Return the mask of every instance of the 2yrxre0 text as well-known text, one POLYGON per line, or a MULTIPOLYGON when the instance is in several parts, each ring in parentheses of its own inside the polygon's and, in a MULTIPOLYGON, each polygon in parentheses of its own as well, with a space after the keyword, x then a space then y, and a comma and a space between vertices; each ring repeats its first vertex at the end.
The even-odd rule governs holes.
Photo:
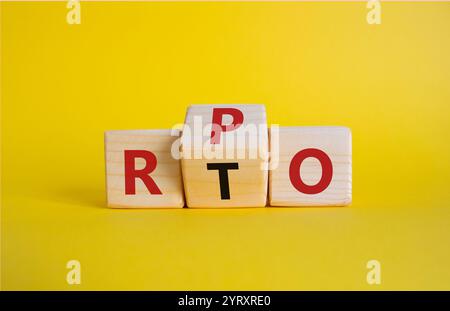
POLYGON ((271 301, 270 296, 244 296, 240 295, 234 296, 233 296, 226 295, 222 296, 222 305, 225 306, 269 306, 271 301))

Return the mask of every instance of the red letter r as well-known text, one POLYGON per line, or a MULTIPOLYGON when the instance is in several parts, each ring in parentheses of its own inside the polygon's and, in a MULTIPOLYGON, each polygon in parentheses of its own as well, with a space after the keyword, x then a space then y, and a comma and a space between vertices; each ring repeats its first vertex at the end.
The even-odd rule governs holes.
POLYGON ((136 194, 135 185, 135 179, 140 178, 144 183, 151 195, 152 194, 162 194, 161 190, 158 187, 154 181, 149 175, 156 168, 157 162, 157 158, 152 152, 144 150, 124 150, 125 172, 125 195, 132 195, 136 194), (135 158, 141 158, 145 159, 146 163, 145 168, 138 170, 135 169, 135 158))

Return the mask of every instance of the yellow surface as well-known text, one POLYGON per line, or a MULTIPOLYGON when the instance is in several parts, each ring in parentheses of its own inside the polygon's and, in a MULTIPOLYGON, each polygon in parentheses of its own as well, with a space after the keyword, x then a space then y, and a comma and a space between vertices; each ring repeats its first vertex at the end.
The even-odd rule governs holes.
POLYGON ((66 24, 66 2, 58 3, 1 3, 2 169, 2 289, 290 289, 450 289, 450 162, 450 3, 382 3, 382 25, 367 25, 365 3, 82 3, 81 25, 66 24), (183 121, 187 105, 194 103, 266 103, 269 122, 284 125, 345 125, 353 131, 353 205, 349 208, 295 208, 219 210, 113 210, 105 208, 103 132, 109 129, 166 128, 183 121), (381 263, 382 285, 366 284, 366 262, 374 258, 381 263), (66 262, 72 258, 81 261, 81 285, 66 284, 66 262))

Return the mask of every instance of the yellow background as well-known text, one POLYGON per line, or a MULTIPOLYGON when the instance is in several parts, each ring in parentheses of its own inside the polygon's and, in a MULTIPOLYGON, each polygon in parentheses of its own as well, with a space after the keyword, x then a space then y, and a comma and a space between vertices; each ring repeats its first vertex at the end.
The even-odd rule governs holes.
POLYGON ((153 290, 248 289, 260 290, 343 289, 450 289, 450 164, 450 3, 382 3, 382 25, 367 25, 365 3, 81 3, 81 25, 66 24, 66 2, 53 3, 1 3, 2 196, 1 279, 2 289, 149 289, 153 290), (112 210, 105 208, 103 132, 109 129, 168 128, 183 121, 187 105, 194 103, 265 103, 270 123, 285 125, 345 125, 353 131, 353 205, 348 208, 272 208, 221 210, 112 210), (381 261, 382 285, 366 284, 366 262, 372 258, 381 261), (81 285, 70 286, 66 282, 66 261, 77 258, 81 264, 81 285))

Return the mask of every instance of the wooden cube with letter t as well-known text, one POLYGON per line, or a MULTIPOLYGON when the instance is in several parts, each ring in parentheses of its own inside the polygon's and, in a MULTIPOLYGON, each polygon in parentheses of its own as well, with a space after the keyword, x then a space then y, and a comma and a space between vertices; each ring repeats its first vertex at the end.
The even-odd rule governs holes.
POLYGON ((130 208, 161 207, 177 207, 181 208, 185 205, 179 159, 179 154, 171 154, 176 148, 172 148, 179 138, 179 131, 172 134, 171 130, 129 130, 125 131, 105 131, 106 178, 107 190, 107 202, 109 207, 130 208))
POLYGON ((268 162, 268 136, 266 114, 264 105, 192 105, 188 109, 183 130, 181 142, 182 156, 181 161, 187 206, 196 208, 221 207, 260 207, 266 205, 267 197, 268 174, 267 170, 268 162))
POLYGON ((351 203, 352 195, 352 142, 350 129, 343 127, 281 127, 270 131, 271 156, 269 190, 269 200, 271 206, 343 206, 351 203))

